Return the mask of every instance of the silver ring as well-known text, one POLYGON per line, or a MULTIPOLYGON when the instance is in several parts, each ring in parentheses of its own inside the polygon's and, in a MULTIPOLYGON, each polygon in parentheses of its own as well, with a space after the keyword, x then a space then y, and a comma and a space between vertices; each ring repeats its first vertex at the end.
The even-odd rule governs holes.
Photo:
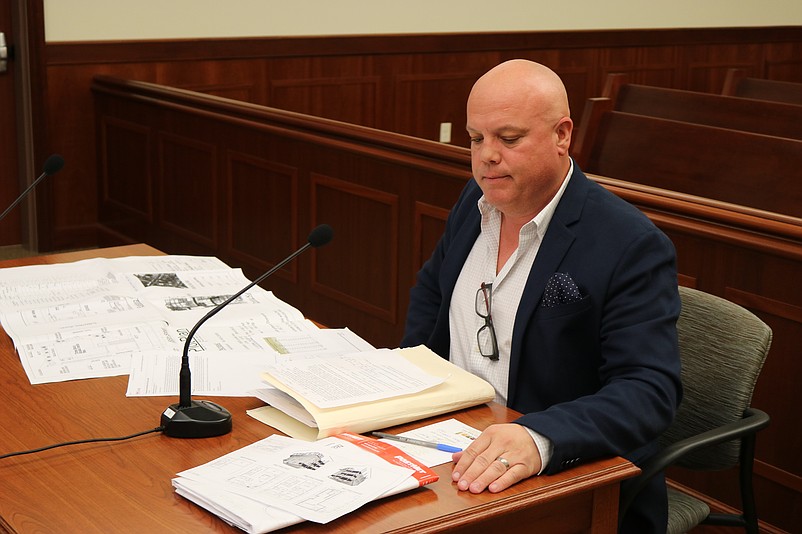
POLYGON ((508 460, 502 457, 498 457, 497 460, 498 461, 505 467, 505 470, 508 470, 510 468, 510 464, 508 460))

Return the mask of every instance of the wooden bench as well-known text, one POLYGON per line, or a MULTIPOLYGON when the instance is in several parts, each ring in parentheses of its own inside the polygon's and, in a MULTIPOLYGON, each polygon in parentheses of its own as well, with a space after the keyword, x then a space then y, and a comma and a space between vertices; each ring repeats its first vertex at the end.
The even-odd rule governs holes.
POLYGON ((603 114, 595 140, 588 153, 588 160, 583 167, 587 172, 665 189, 802 218, 802 181, 797 178, 802 165, 802 140, 784 138, 615 111, 603 114))
POLYGON ((722 92, 723 95, 793 104, 802 106, 802 83, 798 83, 757 78, 748 77, 744 69, 733 68, 728 70, 722 92))
POLYGON ((603 97, 589 99, 580 122, 577 126, 577 133, 574 143, 574 156, 582 167, 587 164, 590 150, 595 142, 602 116, 609 111, 617 111, 635 114, 775 136, 802 139, 802 107, 791 104, 649 86, 620 83, 621 78, 613 75, 608 79, 606 93, 603 97))

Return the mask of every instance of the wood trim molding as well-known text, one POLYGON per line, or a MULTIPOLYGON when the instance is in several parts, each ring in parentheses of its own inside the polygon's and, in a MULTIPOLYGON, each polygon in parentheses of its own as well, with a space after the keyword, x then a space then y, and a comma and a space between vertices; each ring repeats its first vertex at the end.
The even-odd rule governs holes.
POLYGON ((733 287, 726 287, 724 291, 724 298, 751 310, 768 314, 801 324, 802 326, 802 307, 788 303, 765 297, 756 293, 744 291, 733 287))
MULTIPOLYGON (((401 156, 402 152, 397 150, 398 145, 403 145, 403 153, 412 153, 431 160, 426 165, 437 165, 444 161, 470 168, 470 155, 468 150, 462 147, 437 143, 424 139, 409 137, 399 140, 397 134, 333 120, 258 105, 151 83, 100 76, 96 76, 91 87, 94 92, 120 96, 130 100, 136 100, 167 108, 171 107, 197 114, 213 116, 224 122, 246 122, 249 126, 291 132, 295 135, 317 135, 315 139, 336 138, 339 146, 344 142, 353 141, 352 149, 362 152, 385 149, 398 152, 397 163, 419 165, 418 160, 401 156)), ((445 171, 449 167, 441 166, 437 171, 445 171)))
POLYGON ((505 32, 364 35, 352 36, 317 36, 245 38, 176 39, 94 42, 50 42, 46 44, 47 65, 191 60, 204 59, 241 59, 265 57, 279 58, 284 57, 429 53, 433 50, 453 52, 487 51, 512 52, 519 50, 588 48, 673 45, 706 45, 720 43, 736 43, 755 38, 762 42, 799 42, 802 38, 802 26, 772 27, 608 30, 505 32), (198 41, 209 43, 209 46, 198 47, 198 41))

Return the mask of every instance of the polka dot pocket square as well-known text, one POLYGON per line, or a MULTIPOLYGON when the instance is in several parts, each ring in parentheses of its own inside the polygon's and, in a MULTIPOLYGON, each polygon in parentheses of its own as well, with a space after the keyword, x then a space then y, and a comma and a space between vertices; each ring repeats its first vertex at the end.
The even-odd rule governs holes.
POLYGON ((578 287, 571 277, 566 273, 557 272, 553 274, 551 278, 547 282, 543 297, 542 305, 547 308, 559 306, 580 300, 582 299, 582 295, 578 287))

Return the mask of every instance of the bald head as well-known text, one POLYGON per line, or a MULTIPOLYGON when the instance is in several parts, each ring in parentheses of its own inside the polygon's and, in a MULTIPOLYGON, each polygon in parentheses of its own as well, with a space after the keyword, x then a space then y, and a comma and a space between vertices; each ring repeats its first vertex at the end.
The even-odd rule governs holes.
POLYGON ((475 82, 468 100, 469 109, 472 102, 480 101, 484 102, 491 101, 499 102, 516 100, 537 110, 537 114, 548 120, 558 120, 562 117, 570 117, 570 110, 566 90, 559 76, 546 66, 529 60, 515 59, 500 64, 488 71, 475 82))

